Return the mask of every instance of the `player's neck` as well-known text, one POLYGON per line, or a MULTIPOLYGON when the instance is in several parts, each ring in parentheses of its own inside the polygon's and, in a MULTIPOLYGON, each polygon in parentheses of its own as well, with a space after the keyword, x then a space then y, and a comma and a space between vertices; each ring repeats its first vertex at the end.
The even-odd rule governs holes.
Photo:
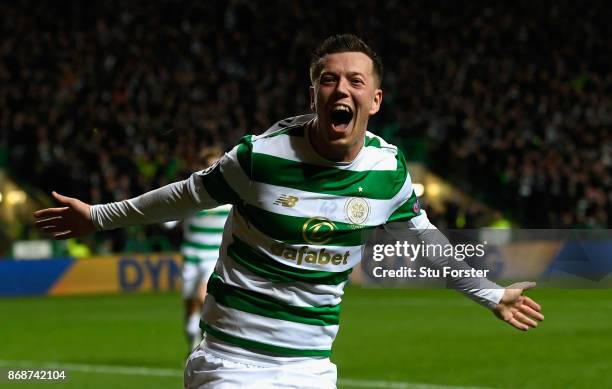
POLYGON ((362 139, 357 143, 350 145, 338 144, 334 144, 330 142, 326 142, 326 138, 321 132, 318 120, 315 119, 306 124, 308 125, 307 133, 309 138, 308 140, 317 154, 323 158, 335 162, 352 162, 357 156, 363 147, 364 139, 362 139))

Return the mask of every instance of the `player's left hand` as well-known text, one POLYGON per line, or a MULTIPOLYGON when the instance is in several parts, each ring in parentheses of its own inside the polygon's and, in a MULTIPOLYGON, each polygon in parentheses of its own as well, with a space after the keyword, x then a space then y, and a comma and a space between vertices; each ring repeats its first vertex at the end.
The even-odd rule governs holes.
POLYGON ((538 323, 544 319, 540 305, 528 297, 523 295, 524 290, 537 286, 535 282, 519 282, 506 287, 504 294, 499 304, 493 310, 494 314, 499 318, 517 329, 524 331, 537 327, 538 323))

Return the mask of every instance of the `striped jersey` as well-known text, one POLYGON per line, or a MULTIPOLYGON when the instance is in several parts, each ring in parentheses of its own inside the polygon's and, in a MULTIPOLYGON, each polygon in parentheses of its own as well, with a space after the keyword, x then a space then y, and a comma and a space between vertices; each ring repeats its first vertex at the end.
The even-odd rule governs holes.
POLYGON ((231 209, 231 205, 228 204, 212 209, 200 211, 183 221, 183 242, 181 246, 181 252, 185 261, 193 263, 199 263, 203 261, 216 261, 219 255, 219 250, 221 246, 222 238, 225 224, 231 209))
POLYGON ((225 229, 218 263, 207 287, 208 292, 201 323, 207 337, 245 352, 281 357, 328 357, 337 333, 342 296, 351 269, 360 262, 367 232, 385 223, 412 219, 419 212, 405 160, 400 150, 367 131, 364 146, 352 162, 331 162, 320 157, 309 142, 307 124, 315 115, 304 115, 280 121, 261 136, 245 136, 238 145, 210 168, 196 174, 207 194, 219 204, 231 203, 233 207, 225 229))

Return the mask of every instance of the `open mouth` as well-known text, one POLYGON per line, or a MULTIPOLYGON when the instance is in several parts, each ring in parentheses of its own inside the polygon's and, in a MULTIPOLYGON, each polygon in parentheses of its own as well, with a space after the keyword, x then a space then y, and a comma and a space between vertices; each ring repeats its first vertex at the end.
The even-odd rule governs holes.
POLYGON ((353 113, 350 107, 343 105, 337 105, 333 107, 330 115, 331 123, 334 130, 339 131, 344 131, 348 126, 353 117, 353 113))

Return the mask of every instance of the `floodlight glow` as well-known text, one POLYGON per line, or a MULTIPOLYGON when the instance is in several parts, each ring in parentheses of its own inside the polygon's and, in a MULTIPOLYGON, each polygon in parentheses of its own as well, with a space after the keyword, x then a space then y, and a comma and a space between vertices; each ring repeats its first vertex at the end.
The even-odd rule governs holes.
POLYGON ((11 205, 15 205, 23 203, 26 201, 26 193, 20 190, 12 190, 7 193, 6 198, 8 204, 11 205))
POLYGON ((415 193, 417 197, 419 197, 423 195, 425 188, 423 184, 417 183, 413 183, 413 188, 415 193))
POLYGON ((427 192, 429 196, 435 197, 439 195, 441 190, 440 185, 436 183, 432 183, 427 186, 427 192))

